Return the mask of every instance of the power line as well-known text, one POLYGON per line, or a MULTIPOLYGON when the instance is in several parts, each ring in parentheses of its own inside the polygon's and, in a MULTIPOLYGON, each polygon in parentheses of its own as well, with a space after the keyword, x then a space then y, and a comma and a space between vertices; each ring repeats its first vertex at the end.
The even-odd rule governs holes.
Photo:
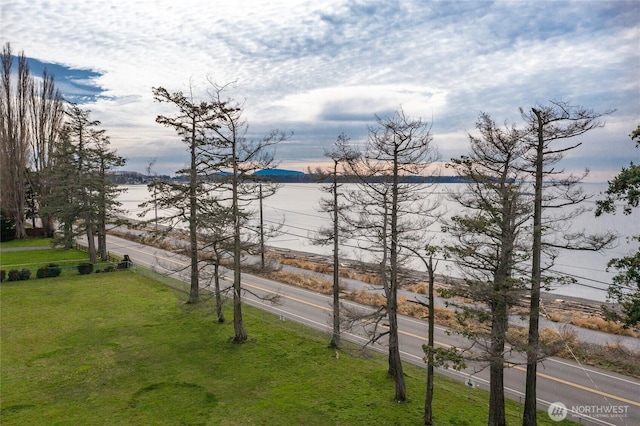
MULTIPOLYGON (((610 286, 622 287, 614 284, 591 278, 562 271, 554 270, 550 270, 550 272, 571 277, 582 280, 604 285, 607 288, 604 288, 579 282, 571 283, 571 285, 574 285, 606 292, 610 286)), ((304 239, 309 239, 309 235, 302 235, 285 231, 279 231, 282 234, 304 239)), ((312 233, 317 233, 317 231, 302 227, 290 225, 286 225, 287 227, 312 233)), ((354 249, 362 250, 361 246, 345 243, 341 243, 341 247, 346 247, 354 249)), ((434 260, 446 262, 450 263, 454 263, 451 259, 439 258, 434 258, 434 260)), ((571 266, 575 268, 588 270, 601 271, 594 268, 587 268, 575 266, 571 266)), ((419 258, 416 254, 409 254, 410 257, 419 258)), ((273 221, 265 220, 267 222, 278 223, 273 221)), ((568 265, 558 265, 561 266, 570 266, 568 265)))

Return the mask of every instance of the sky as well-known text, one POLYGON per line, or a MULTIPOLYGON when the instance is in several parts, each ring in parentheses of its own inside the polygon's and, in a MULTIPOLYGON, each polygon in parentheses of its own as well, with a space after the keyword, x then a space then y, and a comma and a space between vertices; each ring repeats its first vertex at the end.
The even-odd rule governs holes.
POLYGON ((227 95, 243 104, 249 139, 259 139, 273 129, 293 134, 276 149, 281 168, 303 171, 326 160, 324 153, 343 132, 356 144, 366 139, 369 126, 376 126, 376 115, 385 118, 401 107, 410 116, 432 122, 433 142, 444 161, 467 153, 478 115, 485 111, 498 123, 522 124, 520 110, 560 100, 602 112, 616 109, 604 119, 606 125, 579 138, 583 145, 569 154, 562 165, 567 171, 591 170, 589 181, 607 181, 640 155, 628 136, 640 123, 640 1, 454 1, 396 0, 366 1, 332 0, 313 1, 195 0, 0 0, 0 41, 31 59, 32 72, 38 76, 45 66, 53 75, 64 97, 91 111, 92 119, 100 120, 117 152, 128 159, 126 169, 144 172, 150 161, 155 160, 154 172, 171 175, 186 164, 188 152, 174 132, 155 123, 155 116, 173 111, 153 101, 152 88, 162 86, 171 92, 191 90, 196 98, 205 100, 209 81, 229 85, 227 95))

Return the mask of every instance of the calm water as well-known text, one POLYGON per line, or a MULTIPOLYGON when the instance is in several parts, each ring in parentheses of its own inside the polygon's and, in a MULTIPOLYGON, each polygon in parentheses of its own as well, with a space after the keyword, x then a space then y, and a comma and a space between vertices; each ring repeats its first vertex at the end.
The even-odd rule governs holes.
MULTIPOLYGON (((631 216, 625 216, 621 213, 595 218, 592 213, 586 213, 574 220, 570 229, 577 230, 585 229, 591 233, 612 230, 620 235, 616 247, 603 253, 581 252, 565 252, 557 259, 554 269, 577 277, 578 284, 564 286, 554 290, 554 294, 582 297, 601 301, 605 299, 607 285, 614 274, 606 272, 606 265, 610 258, 624 256, 637 247, 636 243, 629 242, 627 238, 640 233, 640 213, 636 210, 631 216)), ((265 224, 285 223, 281 235, 267 241, 268 245, 289 249, 322 254, 331 254, 331 247, 323 247, 311 245, 310 238, 320 226, 331 226, 328 214, 318 212, 320 198, 328 196, 315 184, 284 184, 277 194, 263 201, 263 209, 265 224)), ((126 186, 127 191, 119 197, 130 218, 136 218, 141 209, 137 205, 151 197, 145 185, 141 185, 126 186)), ((367 260, 367 254, 354 247, 356 243, 350 242, 341 248, 343 256, 367 260)), ((439 261, 437 272, 456 275, 455 267, 451 262, 439 261)), ((588 183, 583 185, 587 192, 597 194, 607 188, 606 184, 588 183)), ((437 224, 431 227, 437 241, 447 237, 437 224)), ((441 204, 451 212, 455 211, 455 205, 444 198, 441 204)), ((444 193, 446 185, 441 185, 442 188, 435 187, 435 192, 444 193)), ((585 206, 594 208, 594 201, 587 201, 585 206)), ((420 264, 417 260, 413 267, 420 269, 420 264)), ((153 218, 153 212, 145 218, 153 218)))

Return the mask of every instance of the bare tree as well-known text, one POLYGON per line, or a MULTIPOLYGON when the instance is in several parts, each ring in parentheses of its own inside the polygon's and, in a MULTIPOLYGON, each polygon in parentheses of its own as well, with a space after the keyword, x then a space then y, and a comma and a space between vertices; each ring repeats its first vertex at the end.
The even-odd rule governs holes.
POLYGON ((530 201, 526 195, 526 185, 522 157, 528 148, 521 138, 521 132, 512 126, 500 129, 488 114, 482 113, 475 125, 482 137, 470 136, 471 149, 468 155, 448 163, 465 182, 463 189, 451 192, 449 197, 462 207, 461 213, 453 216, 444 227, 454 238, 454 242, 445 248, 464 274, 463 283, 454 286, 448 294, 471 299, 475 304, 453 304, 458 307, 459 322, 464 325, 464 334, 473 341, 473 346, 482 349, 472 358, 489 364, 490 376, 489 414, 487 423, 493 426, 506 425, 504 390, 505 347, 510 310, 526 287, 528 266, 523 265, 529 257, 528 235, 525 231, 530 215, 530 201))
POLYGON ((572 105, 562 101, 551 101, 549 106, 536 106, 529 112, 521 109, 521 114, 527 126, 530 152, 527 158, 530 165, 530 172, 535 181, 534 189, 533 240, 528 344, 527 351, 527 366, 523 425, 530 426, 537 424, 536 398, 537 366, 541 356, 539 336, 540 295, 543 282, 553 279, 548 275, 559 249, 582 250, 600 250, 608 246, 615 238, 613 234, 588 235, 584 232, 568 232, 560 227, 587 209, 579 207, 580 203, 593 196, 584 192, 579 184, 587 174, 563 176, 565 171, 554 167, 565 155, 580 146, 581 142, 561 144, 564 140, 575 138, 604 125, 599 120, 604 115, 612 112, 596 113, 589 109, 572 105), (564 211, 572 206, 577 207, 569 213, 550 215, 544 213, 560 209, 564 211), (543 267, 543 255, 548 259, 543 267))
POLYGON ((338 137, 332 150, 325 152, 325 156, 329 157, 333 163, 332 167, 328 170, 317 169, 312 173, 322 182, 330 181, 321 187, 322 191, 331 194, 331 199, 322 199, 320 203, 320 211, 330 213, 332 224, 331 228, 321 228, 313 240, 314 244, 324 245, 333 244, 333 272, 332 336, 329 347, 337 349, 341 347, 340 289, 339 275, 340 258, 339 254, 340 232, 340 213, 347 206, 341 206, 339 200, 340 195, 339 170, 342 163, 356 160, 359 154, 350 147, 348 137, 341 133, 338 137))
POLYGON ((248 337, 243 321, 242 310, 242 286, 241 282, 243 247, 243 217, 245 217, 251 202, 274 193, 277 189, 277 185, 262 185, 263 189, 262 194, 258 194, 254 172, 274 168, 276 164, 273 148, 280 142, 286 139, 286 134, 274 130, 258 142, 246 138, 247 125, 242 116, 242 105, 225 97, 226 86, 221 86, 211 82, 210 95, 219 117, 217 126, 213 129, 215 150, 211 153, 209 161, 217 163, 217 170, 225 170, 229 172, 226 176, 218 176, 218 185, 227 191, 233 219, 233 291, 234 333, 233 343, 244 343, 248 337))
POLYGON ((15 222, 15 238, 26 238, 25 223, 25 195, 29 154, 29 140, 30 136, 29 115, 29 97, 33 83, 26 58, 23 53, 19 54, 16 84, 14 88, 12 76, 13 60, 10 44, 6 43, 3 47, 1 56, 2 74, 0 78, 0 153, 1 169, 0 182, 2 182, 1 201, 2 208, 10 219, 15 222))
POLYGON ((202 241, 202 250, 204 262, 208 265, 212 265, 214 269, 212 276, 214 283, 214 287, 213 291, 216 304, 216 315, 218 323, 225 323, 225 318, 223 308, 223 294, 227 289, 221 288, 221 280, 222 276, 221 267, 225 259, 231 256, 234 247, 233 240, 233 228, 235 221, 230 208, 219 203, 209 203, 202 215, 200 237, 202 241))
POLYGON ((407 176, 423 175, 429 172, 429 165, 438 157, 432 145, 431 125, 420 119, 410 119, 401 108, 388 118, 377 117, 377 127, 370 127, 368 139, 357 160, 347 161, 348 173, 356 176, 356 189, 345 192, 347 199, 354 207, 355 213, 346 218, 362 249, 377 257, 379 273, 386 302, 371 318, 374 325, 370 342, 376 342, 386 336, 388 344, 389 374, 395 379, 395 400, 402 401, 406 400, 406 388, 399 347, 397 308, 397 293, 400 286, 400 267, 407 262, 410 252, 402 247, 423 245, 428 227, 431 221, 429 215, 434 208, 425 196, 424 185, 410 180, 402 180, 407 176), (383 331, 379 326, 386 318, 389 327, 383 331))
POLYGON ((30 103, 31 113, 31 136, 30 140, 31 150, 31 164, 32 170, 29 176, 34 191, 36 208, 41 220, 44 234, 52 238, 55 226, 53 216, 42 214, 43 208, 46 212, 45 199, 55 183, 47 179, 53 166, 53 152, 60 135, 64 118, 64 102, 60 93, 55 86, 54 76, 48 73, 45 68, 40 82, 34 82, 31 87, 30 103))
POLYGON ((426 389, 423 418, 423 425, 428 426, 433 425, 433 409, 434 385, 435 377, 433 368, 437 367, 452 368, 456 370, 460 370, 466 367, 466 362, 457 347, 439 348, 435 347, 434 331, 435 329, 435 273, 438 262, 434 258, 440 248, 433 245, 426 245, 422 251, 412 247, 407 247, 425 266, 428 276, 428 302, 426 303, 416 299, 415 302, 428 308, 428 331, 427 344, 422 346, 422 348, 426 355, 424 359, 427 365, 426 389))

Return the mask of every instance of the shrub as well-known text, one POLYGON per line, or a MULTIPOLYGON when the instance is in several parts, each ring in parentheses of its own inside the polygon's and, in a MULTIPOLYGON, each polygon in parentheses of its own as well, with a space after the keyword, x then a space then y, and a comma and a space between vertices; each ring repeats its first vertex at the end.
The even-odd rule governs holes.
POLYGON ((26 268, 20 271, 20 280, 29 280, 31 274, 31 270, 26 268))
POLYGON ((4 282, 6 278, 7 273, 6 270, 0 270, 0 282, 4 282))
POLYGON ((39 279, 48 277, 48 267, 40 267, 39 269, 38 267, 36 274, 36 278, 38 278, 39 279))
POLYGON ((25 268, 25 269, 20 270, 16 269, 11 269, 8 274, 8 278, 7 281, 14 281, 27 280, 30 278, 31 272, 30 270, 25 268))
POLYGON ((36 275, 38 279, 39 278, 56 277, 60 275, 61 273, 61 268, 55 264, 52 263, 47 266, 39 268, 36 275))
POLYGON ((8 273, 8 281, 18 281, 20 278, 20 271, 16 269, 10 269, 8 273))
POLYGON ((61 267, 58 266, 58 265, 51 263, 53 264, 49 264, 49 271, 50 277, 58 277, 61 273, 61 267))
POLYGON ((78 264, 77 268, 80 275, 84 275, 92 273, 93 269, 93 264, 89 263, 84 263, 79 265, 78 264))
POLYGON ((10 241, 15 239, 15 230, 16 228, 15 221, 9 218, 5 213, 5 212, 0 210, 0 241, 10 241))

